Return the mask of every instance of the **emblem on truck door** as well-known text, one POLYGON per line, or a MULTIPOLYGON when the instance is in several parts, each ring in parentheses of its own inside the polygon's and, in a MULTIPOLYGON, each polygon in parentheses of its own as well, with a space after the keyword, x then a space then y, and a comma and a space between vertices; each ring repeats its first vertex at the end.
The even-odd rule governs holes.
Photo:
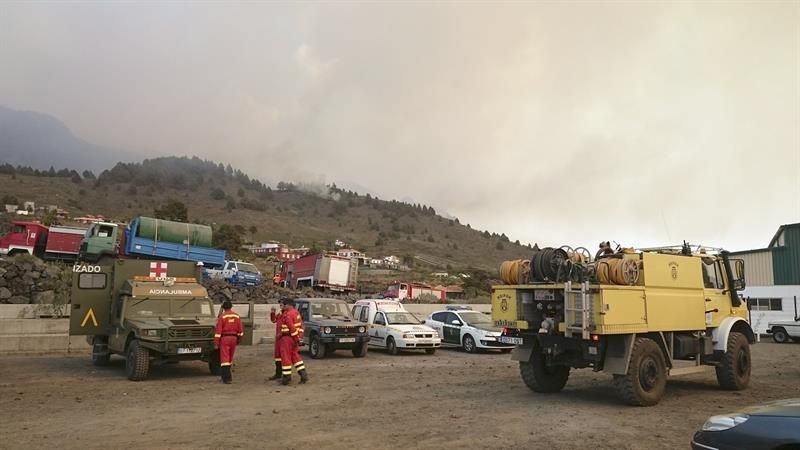
POLYGON ((677 280, 678 276, 678 264, 675 262, 671 262, 669 263, 671 276, 673 280, 677 280))

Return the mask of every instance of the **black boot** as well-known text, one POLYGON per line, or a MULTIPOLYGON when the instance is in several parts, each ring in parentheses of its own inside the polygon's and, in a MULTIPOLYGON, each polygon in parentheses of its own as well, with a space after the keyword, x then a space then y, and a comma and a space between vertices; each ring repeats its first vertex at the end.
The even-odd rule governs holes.
POLYGON ((223 383, 227 384, 231 384, 232 382, 231 366, 223 366, 222 368, 221 366, 222 375, 222 379, 223 383))
POLYGON ((281 379, 282 375, 282 373, 281 362, 277 361, 275 363, 275 374, 267 380, 273 381, 281 379))
POLYGON ((291 382, 291 375, 283 375, 282 377, 281 384, 284 385, 289 385, 291 382))
POLYGON ((299 374, 301 379, 300 382, 300 384, 304 384, 308 382, 309 378, 307 373, 305 369, 298 371, 299 374))

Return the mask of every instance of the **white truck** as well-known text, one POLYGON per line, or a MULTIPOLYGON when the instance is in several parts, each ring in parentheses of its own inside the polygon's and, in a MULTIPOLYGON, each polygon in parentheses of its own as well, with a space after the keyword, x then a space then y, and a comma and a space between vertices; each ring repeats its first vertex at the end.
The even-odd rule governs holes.
POLYGON ((770 322, 768 325, 766 332, 772 335, 773 339, 776 343, 785 343, 791 340, 796 341, 800 341, 800 321, 793 321, 770 322))
POLYGON ((206 268, 204 271, 204 276, 213 279, 222 279, 235 286, 259 286, 262 282, 262 276, 259 270, 253 264, 241 261, 226 261, 221 269, 206 268))
POLYGON ((358 300, 352 310, 354 319, 368 325, 369 345, 375 347, 386 349, 389 354, 396 355, 402 350, 423 350, 430 355, 435 354, 436 349, 441 346, 441 340, 436 330, 424 324, 412 314, 405 310, 402 304, 393 300, 358 300))

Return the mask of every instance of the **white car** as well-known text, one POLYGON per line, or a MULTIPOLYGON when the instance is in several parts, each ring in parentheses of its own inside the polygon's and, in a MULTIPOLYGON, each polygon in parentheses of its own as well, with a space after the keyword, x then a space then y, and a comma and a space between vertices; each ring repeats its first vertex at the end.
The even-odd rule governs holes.
POLYGON ((354 306, 352 312, 355 319, 368 325, 368 332, 370 337, 369 346, 374 347, 385 348, 391 355, 396 355, 402 350, 423 350, 428 354, 432 355, 441 344, 441 339, 434 329, 421 323, 414 315, 406 311, 400 302, 387 300, 359 300, 354 306))
POLYGON ((488 315, 472 310, 460 308, 449 308, 445 310, 433 312, 424 322, 436 330, 442 338, 442 346, 462 347, 468 353, 475 353, 483 349, 499 349, 505 351, 513 349, 514 345, 498 342, 498 338, 501 334, 502 328, 494 327, 488 315))
POLYGON ((769 323, 766 332, 772 335, 773 339, 776 343, 784 343, 790 341, 788 340, 800 341, 800 322, 790 322, 777 322, 769 323))

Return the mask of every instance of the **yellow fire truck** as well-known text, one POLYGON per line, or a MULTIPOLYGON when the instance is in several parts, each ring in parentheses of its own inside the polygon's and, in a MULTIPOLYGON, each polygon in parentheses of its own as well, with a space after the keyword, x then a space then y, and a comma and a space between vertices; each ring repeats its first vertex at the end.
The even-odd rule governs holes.
POLYGON ((501 270, 505 281, 515 283, 493 286, 492 314, 494 325, 505 328, 499 341, 516 345, 511 358, 518 361, 522 379, 531 390, 541 393, 557 392, 564 388, 572 368, 590 368, 611 374, 616 389, 626 403, 644 406, 657 404, 664 394, 667 377, 703 371, 713 365, 720 387, 733 390, 742 390, 749 384, 751 365, 750 346, 756 339, 747 319, 747 305, 738 293, 745 286, 743 261, 730 259, 725 251, 684 246, 639 250, 602 248, 593 259, 585 249, 575 251, 568 247, 535 249, 532 259, 505 263, 501 270))

